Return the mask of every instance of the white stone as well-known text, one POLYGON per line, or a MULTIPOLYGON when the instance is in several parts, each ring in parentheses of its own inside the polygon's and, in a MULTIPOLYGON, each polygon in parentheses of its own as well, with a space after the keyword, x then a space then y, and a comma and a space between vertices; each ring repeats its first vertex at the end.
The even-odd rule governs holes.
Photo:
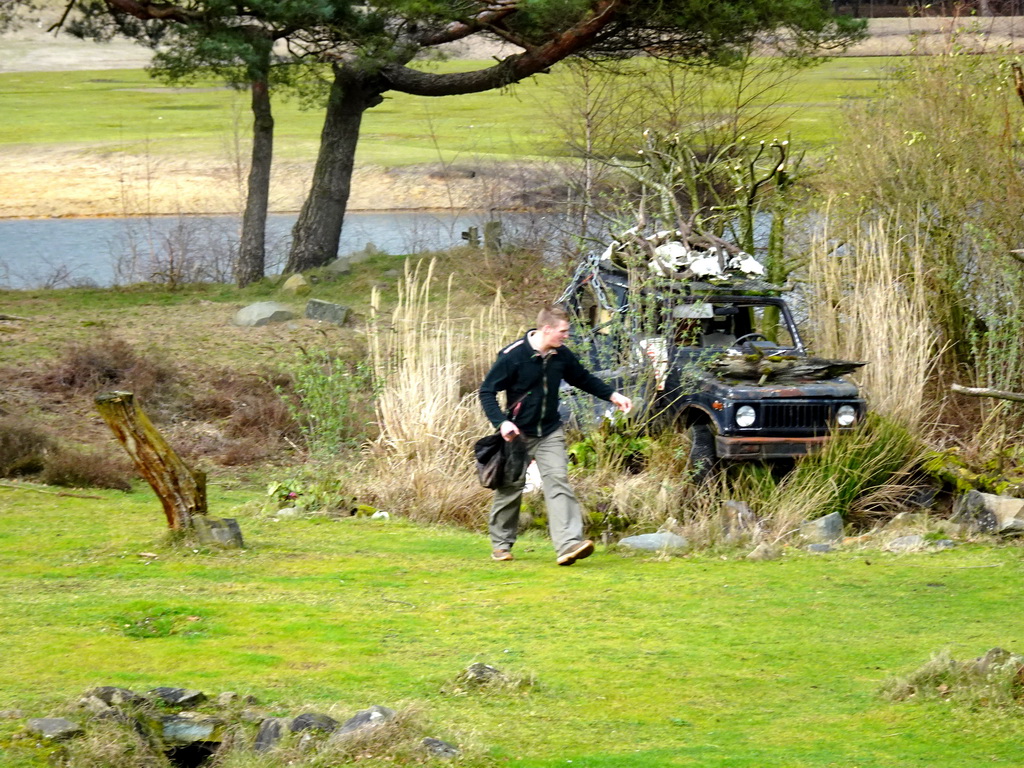
POLYGON ((285 322, 292 319, 294 315, 290 308, 277 302, 267 301, 269 302, 258 302, 247 306, 239 310, 233 318, 233 325, 247 327, 260 327, 272 323, 285 322))

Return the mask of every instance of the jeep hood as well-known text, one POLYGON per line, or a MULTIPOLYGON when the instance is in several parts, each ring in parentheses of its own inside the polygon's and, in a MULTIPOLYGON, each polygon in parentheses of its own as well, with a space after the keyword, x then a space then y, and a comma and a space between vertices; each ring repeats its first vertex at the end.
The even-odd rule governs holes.
POLYGON ((747 382, 729 383, 712 374, 705 374, 704 379, 708 392, 713 396, 731 400, 761 400, 791 398, 857 398, 859 394, 858 386, 841 378, 821 380, 799 380, 773 383, 769 382, 763 385, 747 382))

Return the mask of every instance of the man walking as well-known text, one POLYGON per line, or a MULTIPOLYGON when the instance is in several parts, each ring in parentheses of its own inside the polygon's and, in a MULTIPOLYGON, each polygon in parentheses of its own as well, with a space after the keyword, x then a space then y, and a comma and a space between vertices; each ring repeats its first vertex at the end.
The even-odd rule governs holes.
MULTIPOLYGON (((537 327, 500 351, 494 364, 481 385, 479 395, 485 415, 508 442, 520 434, 525 441, 529 456, 536 461, 542 480, 551 536, 559 565, 567 566, 594 553, 594 542, 584 539, 581 510, 568 480, 565 437, 558 409, 558 389, 562 381, 615 405, 625 413, 632 408, 631 400, 588 372, 573 352, 564 346, 569 336, 568 316, 563 309, 546 307, 538 314, 537 327), (498 391, 505 391, 509 410, 506 415, 498 405, 498 391)), ((496 490, 489 521, 493 560, 512 561, 512 548, 516 539, 524 480, 520 479, 496 490)))

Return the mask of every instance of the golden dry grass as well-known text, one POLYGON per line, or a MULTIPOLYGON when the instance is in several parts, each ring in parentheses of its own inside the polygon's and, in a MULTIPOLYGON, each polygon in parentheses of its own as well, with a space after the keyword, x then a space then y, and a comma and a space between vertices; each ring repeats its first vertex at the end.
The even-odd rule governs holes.
POLYGON ((929 418, 925 389, 938 358, 937 333, 930 319, 929 298, 925 291, 924 264, 919 244, 899 237, 883 220, 868 223, 860 232, 837 248, 828 229, 820 232, 811 249, 809 276, 812 313, 811 328, 818 354, 869 363, 856 376, 872 408, 921 435, 929 418))

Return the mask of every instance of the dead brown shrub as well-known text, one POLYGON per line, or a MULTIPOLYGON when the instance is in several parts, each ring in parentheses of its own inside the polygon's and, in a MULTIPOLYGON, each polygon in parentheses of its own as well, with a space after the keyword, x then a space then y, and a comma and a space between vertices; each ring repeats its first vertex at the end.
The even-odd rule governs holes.
POLYGON ((140 354, 125 340, 110 336, 103 336, 90 341, 72 343, 65 349, 52 371, 39 379, 37 386, 44 391, 56 392, 69 391, 74 393, 91 395, 106 390, 115 389, 133 392, 150 417, 157 421, 167 420, 180 411, 183 399, 179 373, 175 366, 155 353, 140 354))
POLYGON ((217 422, 181 435, 185 452, 194 455, 215 456, 218 463, 227 466, 247 465, 268 459, 284 448, 301 440, 299 426, 279 394, 280 389, 289 390, 293 384, 289 375, 274 371, 259 373, 242 373, 225 369, 204 377, 195 387, 199 392, 188 406, 187 417, 196 422, 217 422))
POLYGON ((45 432, 24 418, 10 416, 0 417, 0 478, 35 473, 43 468, 47 454, 55 447, 52 438, 45 432))
POLYGON ((270 445, 251 440, 235 440, 225 445, 217 457, 217 462, 224 466, 244 466, 259 463, 271 457, 279 448, 278 444, 270 445))
POLYGON ((39 477, 40 482, 50 485, 83 488, 99 488, 130 491, 133 474, 126 460, 118 459, 102 453, 71 448, 62 448, 49 454, 45 460, 43 470, 39 477))

